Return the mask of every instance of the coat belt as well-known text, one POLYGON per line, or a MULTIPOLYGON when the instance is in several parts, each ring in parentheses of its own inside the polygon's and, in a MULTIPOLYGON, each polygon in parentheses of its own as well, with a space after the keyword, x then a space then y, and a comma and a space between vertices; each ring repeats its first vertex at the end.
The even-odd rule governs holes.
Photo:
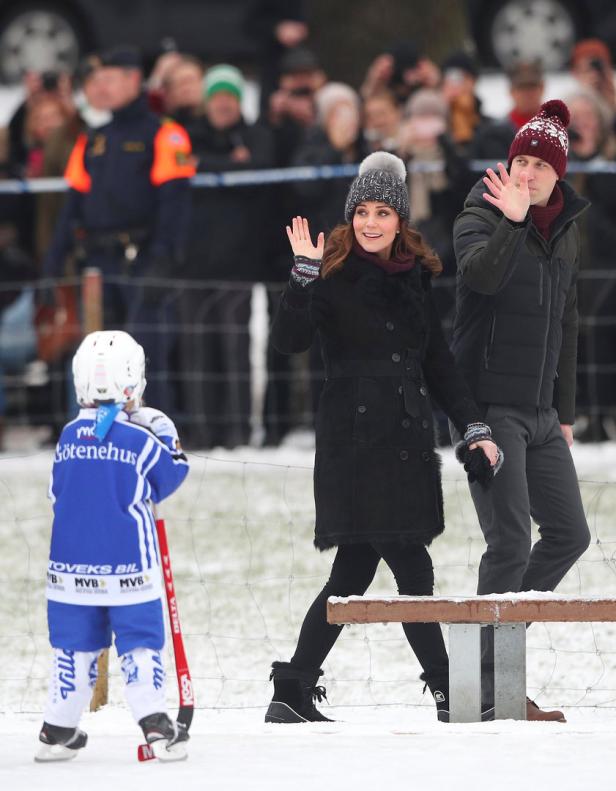
POLYGON ((400 378, 405 411, 413 417, 419 417, 421 413, 422 400, 425 396, 420 391, 421 387, 426 394, 421 366, 419 350, 407 348, 400 356, 400 361, 388 360, 346 360, 326 361, 326 379, 362 377, 376 378, 385 377, 400 378))

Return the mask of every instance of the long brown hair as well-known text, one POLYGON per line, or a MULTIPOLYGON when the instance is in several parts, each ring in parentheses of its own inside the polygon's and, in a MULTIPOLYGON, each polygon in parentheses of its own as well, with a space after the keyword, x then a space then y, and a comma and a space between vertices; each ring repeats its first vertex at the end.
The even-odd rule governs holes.
MULTIPOLYGON (((434 277, 442 272, 443 267, 439 258, 427 244, 420 233, 416 230, 410 227, 406 221, 401 219, 400 224, 400 233, 396 235, 392 248, 391 258, 400 258, 413 254, 419 259, 422 266, 431 272, 434 277)), ((321 276, 325 279, 343 267, 345 262, 351 251, 355 237, 352 223, 337 225, 329 235, 326 241, 323 258, 321 276)))

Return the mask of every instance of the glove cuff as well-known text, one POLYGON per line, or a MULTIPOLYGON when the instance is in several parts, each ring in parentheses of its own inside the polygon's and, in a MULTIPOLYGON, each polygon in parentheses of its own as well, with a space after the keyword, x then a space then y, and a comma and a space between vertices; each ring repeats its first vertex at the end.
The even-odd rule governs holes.
POLYGON ((485 440, 492 440, 492 433, 490 427, 484 423, 478 422, 476 423, 472 423, 467 426, 464 436, 464 442, 468 445, 485 440))
POLYGON ((292 281, 304 288, 315 280, 318 279, 321 265, 321 259, 313 259, 303 256, 294 256, 294 264, 290 276, 292 281))

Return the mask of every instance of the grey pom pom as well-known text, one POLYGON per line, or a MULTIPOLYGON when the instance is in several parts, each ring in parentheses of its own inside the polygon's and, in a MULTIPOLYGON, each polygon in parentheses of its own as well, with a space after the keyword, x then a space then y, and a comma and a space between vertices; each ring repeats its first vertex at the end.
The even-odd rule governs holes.
POLYGON ((361 175, 369 171, 377 170, 391 173, 402 181, 406 181, 406 167, 403 161, 398 157, 388 152, 382 151, 377 151, 367 156, 361 163, 359 167, 359 174, 361 175))

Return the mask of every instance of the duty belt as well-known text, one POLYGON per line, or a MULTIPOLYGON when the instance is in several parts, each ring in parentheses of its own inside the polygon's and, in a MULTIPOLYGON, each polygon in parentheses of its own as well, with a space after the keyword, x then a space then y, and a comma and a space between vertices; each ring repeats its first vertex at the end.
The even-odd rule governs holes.
POLYGON ((411 416, 416 418, 421 415, 422 407, 422 400, 427 397, 427 390, 423 377, 419 350, 407 348, 403 354, 393 353, 391 360, 360 360, 326 361, 326 379, 362 377, 373 378, 387 377, 396 378, 400 377, 405 411, 411 416))

